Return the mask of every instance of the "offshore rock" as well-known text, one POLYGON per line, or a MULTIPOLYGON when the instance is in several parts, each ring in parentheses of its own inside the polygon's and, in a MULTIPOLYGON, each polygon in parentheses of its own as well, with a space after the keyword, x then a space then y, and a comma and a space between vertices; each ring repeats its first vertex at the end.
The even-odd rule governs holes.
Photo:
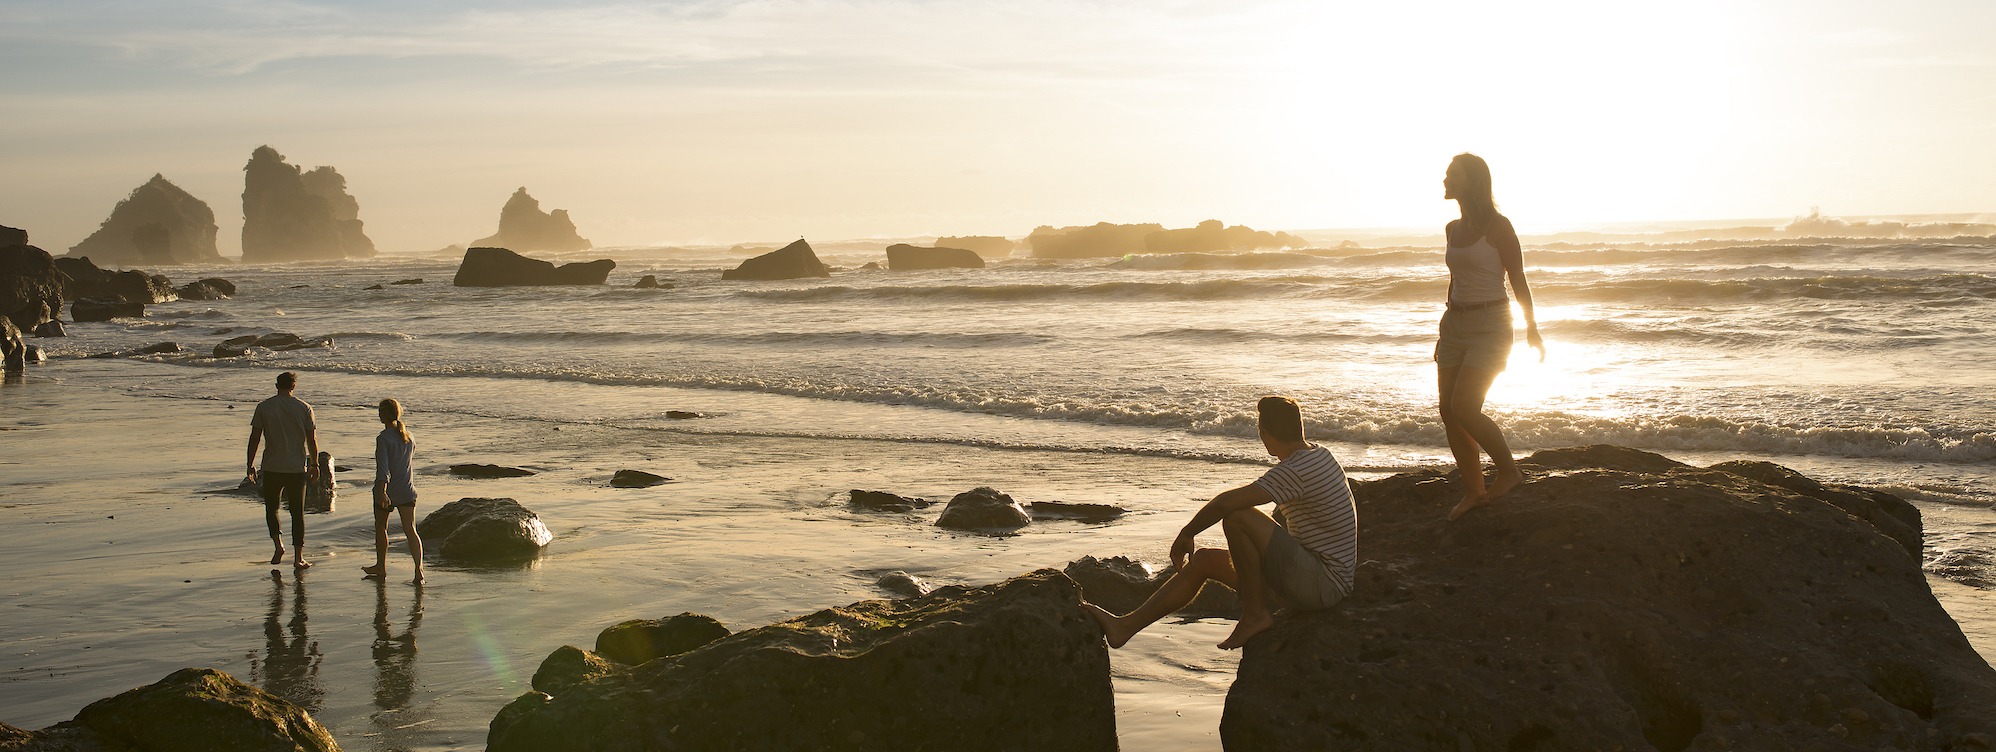
POLYGON ((227 299, 234 295, 235 286, 227 280, 219 278, 205 278, 176 288, 175 292, 180 299, 201 301, 227 299))
POLYGON ((218 229, 212 208, 156 173, 148 182, 135 189, 115 206, 98 230, 68 251, 69 256, 93 256, 113 264, 137 264, 160 265, 219 262, 223 260, 215 246, 218 229))
POLYGON ((943 247, 924 248, 906 244, 893 244, 884 249, 888 259, 888 270, 899 271, 949 268, 984 268, 985 261, 975 252, 963 248, 943 247))
POLYGON ((34 336, 39 337, 66 337, 67 333, 65 328, 59 320, 46 321, 34 328, 34 336))
POLYGON ((142 318, 145 313, 145 307, 142 303, 107 300, 84 299, 76 301, 71 308, 71 319, 75 322, 99 322, 108 321, 114 318, 142 318))
POLYGON ((729 630, 717 620, 705 615, 687 612, 665 619, 633 619, 609 627, 600 632, 595 643, 595 653, 606 659, 629 666, 637 666, 659 658, 677 655, 699 648, 729 635, 729 630))
POLYGON ((1108 504, 1049 501, 1037 501, 1030 504, 1029 510, 1031 517, 1036 520, 1070 520, 1095 523, 1112 521, 1127 513, 1125 509, 1108 504))
POLYGON ((33 733, 0 723, 0 750, 30 752, 201 752, 209 750, 239 750, 245 752, 339 752, 338 743, 304 709, 214 669, 186 667, 157 682, 87 705, 74 719, 33 733))
POLYGON ((647 274, 642 276, 634 285, 635 288, 650 289, 673 289, 675 286, 672 281, 668 280, 662 282, 654 275, 647 274))
POLYGON ((1151 253, 1235 252, 1285 248, 1306 248, 1310 244, 1302 238, 1286 233, 1270 233, 1239 225, 1227 226, 1218 220, 1206 220, 1191 228, 1153 232, 1145 237, 1146 249, 1151 253))
POLYGON ((1289 247, 1308 247, 1308 241, 1294 235, 1259 231, 1243 226, 1227 226, 1217 220, 1207 220, 1192 228, 1168 229, 1157 223, 1131 224, 1099 223, 1095 225, 1059 228, 1044 226, 1037 228, 1024 240, 1036 258, 1080 258, 1124 256, 1128 254, 1244 251, 1289 247))
POLYGON ((485 287, 563 285, 602 285, 616 265, 614 261, 606 259, 565 264, 557 267, 550 262, 526 257, 505 248, 475 247, 467 250, 453 280, 455 286, 485 287))
POLYGON ((723 272, 723 280, 775 280, 830 276, 829 268, 820 261, 808 243, 801 239, 780 249, 747 259, 734 269, 723 272))
POLYGON ((931 502, 922 498, 902 496, 888 492, 854 489, 849 492, 849 503, 854 507, 870 511, 903 513, 930 506, 931 502))
POLYGON ((25 233, 20 233, 21 243, 6 245, 6 237, 0 237, 0 315, 12 320, 17 327, 25 331, 35 329, 44 322, 54 320, 60 312, 64 298, 65 279, 53 257, 45 251, 25 243, 25 233))
POLYGON ((1015 241, 999 236, 946 236, 937 238, 935 245, 941 247, 966 249, 982 257, 992 257, 1001 258, 1010 256, 1016 247, 1015 241))
POLYGON ((981 487, 958 494, 949 502, 936 522, 936 526, 963 530, 986 531, 1012 530, 1030 524, 1031 516, 1011 497, 988 487, 981 487))
POLYGON ((245 189, 243 195, 244 226, 242 232, 243 262, 256 263, 373 257, 377 251, 364 232, 363 223, 358 217, 358 202, 345 191, 345 179, 332 167, 322 166, 308 172, 286 162, 285 157, 267 145, 258 147, 245 167, 245 189))
POLYGON ((425 517, 418 525, 418 532, 428 546, 434 545, 442 558, 470 564, 502 564, 530 560, 538 556, 542 547, 551 541, 552 534, 536 514, 509 498, 464 498, 447 504, 425 517))
POLYGON ((1108 657, 1098 627, 1080 611, 1075 584, 1056 571, 1045 570, 982 588, 944 587, 918 599, 865 601, 729 636, 695 650, 576 683, 560 694, 528 693, 503 709, 490 725, 489 751, 895 749, 1108 751, 1117 747, 1108 657))
POLYGON ((498 230, 494 235, 474 241, 469 245, 500 247, 529 251, 545 251, 564 252, 584 250, 592 247, 590 241, 580 237, 566 210, 556 209, 546 213, 542 212, 538 201, 528 194, 525 187, 521 187, 513 194, 502 208, 498 230))
POLYGON ((1589 447, 1541 452, 1521 461, 1530 483, 1450 524, 1443 519, 1460 494, 1440 472, 1426 471, 1354 483, 1362 525, 1357 591, 1334 609, 1290 616, 1248 643, 1220 727, 1228 749, 1695 749, 1922 750, 1973 749, 1996 735, 1996 675, 1933 596, 1918 561, 1893 534, 1900 504, 1874 491, 1853 492, 1830 501, 1748 477, 1742 471, 1781 481, 1792 472, 1736 462, 1705 470, 1632 449, 1589 447))
POLYGON ((133 303, 154 304, 174 301, 179 298, 169 279, 161 275, 151 275, 138 270, 112 271, 100 268, 87 257, 65 256, 54 260, 55 265, 65 278, 63 297, 68 300, 91 299, 116 300, 133 303))

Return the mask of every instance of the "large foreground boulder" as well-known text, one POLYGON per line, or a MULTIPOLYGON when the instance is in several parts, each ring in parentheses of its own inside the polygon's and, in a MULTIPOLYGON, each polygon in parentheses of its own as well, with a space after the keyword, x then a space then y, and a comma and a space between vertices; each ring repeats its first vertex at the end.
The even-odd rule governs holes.
POLYGON ((537 515, 509 498, 463 498, 447 504, 428 515, 418 525, 418 533, 424 539, 426 548, 433 550, 442 558, 468 564, 501 564, 532 560, 554 536, 537 515))
POLYGON ((0 315, 12 320, 22 331, 34 331, 41 323, 57 319, 62 306, 65 281, 52 256, 42 249, 25 244, 25 232, 20 232, 22 242, 9 245, 6 238, 0 238, 0 315))
POLYGON ((74 719, 33 733, 0 724, 0 750, 63 752, 203 752, 225 750, 248 752, 337 752, 340 748, 331 735, 302 708, 214 669, 188 668, 174 672, 155 684, 137 688, 86 706, 74 719))
POLYGON ((884 249, 888 259, 888 270, 899 271, 949 268, 984 268, 985 261, 975 252, 961 248, 941 247, 926 248, 905 244, 893 244, 884 249))
POLYGON ((1117 746, 1108 657, 1098 627, 1080 611, 1076 585, 1056 571, 1045 570, 979 589, 948 586, 920 598, 897 601, 865 601, 733 635, 680 655, 586 677, 557 693, 529 692, 502 709, 491 724, 487 747, 491 752, 564 751, 901 749, 918 750, 1115 750, 1117 746))
POLYGON ((148 264, 218 263, 222 261, 216 245, 218 230, 212 208, 156 173, 149 181, 135 189, 116 205, 97 231, 69 249, 69 256, 94 256, 115 264, 148 264))
POLYGON ((1362 522, 1357 590, 1335 609, 1289 617, 1247 644, 1220 729, 1228 749, 1849 750, 1987 750, 1996 740, 1996 674, 1931 594, 1917 556, 1874 519, 1896 520, 1899 503, 1856 492, 1832 502, 1729 471, 1738 469, 1775 480, 1788 476, 1759 466, 1700 469, 1634 450, 1593 447, 1542 452, 1521 462, 1532 482, 1451 524, 1443 519, 1461 493, 1438 471, 1353 483, 1362 522))
POLYGON ((961 530, 992 531, 1010 530, 1025 526, 1031 522, 1031 515, 1008 495, 987 487, 981 487, 959 494, 952 498, 936 522, 936 526, 961 530))
POLYGON ((547 261, 525 257, 505 248, 475 247, 467 250, 453 280, 455 286, 483 287, 565 285, 602 285, 616 265, 613 260, 605 259, 564 264, 558 267, 547 261))
POLYGON ((502 208, 497 232, 493 235, 473 242, 471 246, 487 246, 513 248, 525 251, 546 251, 563 252, 585 250, 592 247, 590 241, 579 236, 576 227, 565 209, 556 209, 549 212, 541 211, 539 202, 529 194, 523 185, 512 195, 502 208))
POLYGON ((818 259, 810 245, 805 240, 801 239, 780 249, 747 259, 734 269, 723 272, 723 280, 775 280, 830 276, 829 268, 818 259))

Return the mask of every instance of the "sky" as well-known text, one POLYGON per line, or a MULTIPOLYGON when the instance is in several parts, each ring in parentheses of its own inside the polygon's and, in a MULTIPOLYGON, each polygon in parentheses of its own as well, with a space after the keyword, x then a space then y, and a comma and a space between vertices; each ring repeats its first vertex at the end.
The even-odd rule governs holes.
POLYGON ((1985 0, 1584 2, 1054 1, 762 0, 751 2, 124 2, 0 0, 0 224, 27 228, 36 244, 59 254, 94 230, 120 198, 158 172, 215 208, 225 256, 239 252, 243 163, 264 143, 303 166, 334 165, 347 179, 370 235, 385 252, 427 251, 491 234, 506 197, 523 185, 548 208, 568 208, 582 233, 601 246, 967 234, 1025 235, 1036 226, 1149 221, 1185 227, 1210 217, 1263 229, 1437 226, 1455 213, 1439 185, 1450 156, 1472 150, 1491 162, 1499 204, 1526 233, 1621 222, 1797 216, 1816 206, 1837 216, 1996 212, 1996 53, 1987 40, 1996 5, 1985 0))

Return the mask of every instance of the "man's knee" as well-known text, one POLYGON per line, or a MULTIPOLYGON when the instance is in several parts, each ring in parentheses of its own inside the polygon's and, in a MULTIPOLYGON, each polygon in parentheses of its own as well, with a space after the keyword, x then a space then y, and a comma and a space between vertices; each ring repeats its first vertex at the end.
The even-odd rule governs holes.
POLYGON ((1188 573, 1204 576, 1225 572, 1231 569, 1232 564, 1230 554, 1227 549, 1219 548, 1198 548, 1188 558, 1186 566, 1188 573))

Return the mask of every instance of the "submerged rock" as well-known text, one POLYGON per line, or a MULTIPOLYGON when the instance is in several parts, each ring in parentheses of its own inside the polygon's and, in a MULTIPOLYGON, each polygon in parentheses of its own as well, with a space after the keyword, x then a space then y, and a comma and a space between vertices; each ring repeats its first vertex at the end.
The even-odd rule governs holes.
POLYGON ((1449 748, 1500 749, 1964 749, 1996 736, 1996 675, 1933 596, 1918 562, 1893 535, 1899 504, 1868 491, 1831 502, 1742 475, 1744 471, 1782 481, 1789 473, 1731 463, 1705 470, 1633 449, 1592 447, 1541 452, 1520 461, 1532 482, 1450 524, 1443 518, 1461 495, 1441 472, 1427 471, 1353 483, 1362 522, 1357 590, 1337 608, 1287 617, 1247 645, 1222 719, 1222 736, 1229 749, 1449 748))
POLYGON ((186 668, 174 672, 160 681, 89 704, 72 720, 32 733, 0 723, 0 750, 53 752, 193 752, 200 750, 242 750, 248 752, 337 752, 340 748, 328 731, 317 723, 305 710, 284 699, 238 681, 227 673, 205 668, 186 668))
POLYGON ((83 299, 72 304, 71 317, 74 322, 99 322, 108 321, 114 318, 142 318, 145 313, 145 307, 142 303, 103 300, 83 299))
POLYGON ((984 531, 1016 529, 1031 523, 1031 516, 1009 496, 988 487, 980 487, 957 495, 948 504, 934 525, 948 528, 984 531))
POLYGON ((367 290, 383 290, 386 288, 380 284, 373 284, 362 289, 367 290))
POLYGON ((887 492, 854 489, 849 492, 849 501, 852 506, 869 511, 903 513, 930 506, 932 502, 922 498, 906 497, 887 492))
POLYGON ((24 331, 36 330, 42 323, 57 319, 62 307, 66 282, 53 257, 42 249, 26 244, 25 233, 20 233, 21 242, 10 244, 0 237, 0 315, 12 320, 16 327, 24 331))
POLYGON ((565 264, 557 267, 550 262, 526 257, 505 248, 474 247, 467 250, 453 280, 455 286, 487 287, 510 286, 587 285, 602 285, 616 264, 610 259, 565 264))
POLYGON ((674 410, 668 410, 664 415, 669 419, 677 420, 690 419, 694 419, 706 417, 704 414, 698 412, 674 410))
POLYGON ((634 285, 635 288, 648 289, 673 289, 674 285, 669 281, 662 282, 654 275, 647 274, 642 276, 634 285))
POLYGON ((623 469, 615 472, 611 482, 612 487, 623 488, 641 488, 659 485, 669 482, 670 478, 642 471, 623 469))
POLYGON ((945 587, 920 598, 897 601, 865 601, 726 637, 695 650, 582 681, 553 696, 536 691, 522 696, 494 717, 487 740, 490 752, 670 749, 735 750, 867 749, 1030 750, 1116 750, 1117 742, 1107 653, 1098 627, 1080 611, 1076 586, 1059 572, 1042 571, 982 588, 945 587))
POLYGON ((135 189, 115 206, 98 230, 68 251, 69 256, 94 256, 115 264, 165 264, 214 263, 223 261, 216 247, 218 229, 212 208, 156 173, 148 182, 135 189))
POLYGON ((664 619, 633 619, 612 626, 599 633, 595 645, 595 652, 606 659, 629 666, 637 666, 659 658, 677 655, 699 648, 729 635, 729 630, 717 620, 705 615, 688 612, 664 619))
POLYGON ((161 354, 182 352, 183 348, 176 342, 164 342, 156 343, 139 348, 134 352, 137 354, 161 354))
POLYGON ((524 477, 535 475, 534 471, 518 468, 486 464, 455 464, 450 466, 449 471, 452 475, 469 478, 480 479, 488 479, 524 477))
POLYGON ((528 194, 525 187, 521 187, 513 194, 502 208, 498 230, 494 235, 472 242, 472 246, 490 246, 510 248, 525 251, 546 251, 563 252, 585 250, 593 247, 588 240, 580 237, 566 210, 558 209, 543 213, 538 201, 528 194))
POLYGON ((409 279, 403 279, 394 281, 389 284, 393 285, 416 285, 425 284, 425 280, 421 278, 411 278, 409 279))
POLYGON ((888 259, 887 269, 898 271, 950 268, 983 268, 986 262, 976 253, 962 248, 944 247, 923 248, 907 244, 893 244, 884 249, 888 259))
POLYGON ((34 329, 34 336, 43 338, 60 337, 67 337, 66 329, 60 320, 50 320, 42 323, 34 329))
POLYGON ((907 572, 897 570, 879 574, 872 582, 875 586, 900 598, 913 598, 928 594, 936 589, 935 585, 907 572))
POLYGON ((1127 510, 1109 504, 1061 502, 1057 501, 1035 501, 1030 506, 1030 513, 1033 519, 1073 520, 1085 522, 1105 522, 1114 520, 1127 513, 1127 510))
POLYGON ((808 243, 801 239, 777 250, 747 259, 735 269, 724 271, 722 278, 726 280, 776 280, 815 277, 830 277, 829 269, 818 258, 808 243))
POLYGON ((418 533, 424 540, 426 549, 433 546, 441 558, 476 564, 498 564, 529 560, 538 556, 542 547, 552 540, 552 534, 536 514, 509 498, 464 498, 447 504, 425 517, 418 525, 418 533))
POLYGON ((284 156, 267 145, 256 148, 244 169, 246 174, 243 198, 242 260, 246 263, 365 258, 376 255, 375 245, 364 233, 364 224, 358 217, 358 203, 346 190, 346 180, 332 167, 322 166, 308 172, 286 162, 284 156))

